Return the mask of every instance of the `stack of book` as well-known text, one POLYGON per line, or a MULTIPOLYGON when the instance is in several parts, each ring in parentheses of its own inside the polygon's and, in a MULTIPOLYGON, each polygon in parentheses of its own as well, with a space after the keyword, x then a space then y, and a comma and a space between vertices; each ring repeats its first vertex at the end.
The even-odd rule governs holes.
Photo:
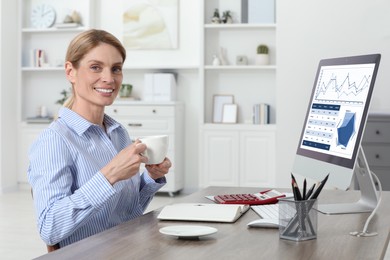
POLYGON ((34 67, 42 67, 45 63, 45 51, 41 49, 33 49, 32 51, 31 49, 30 64, 34 67))
POLYGON ((253 107, 253 123, 256 124, 269 124, 269 119, 270 107, 268 104, 262 103, 260 104, 255 104, 253 107))

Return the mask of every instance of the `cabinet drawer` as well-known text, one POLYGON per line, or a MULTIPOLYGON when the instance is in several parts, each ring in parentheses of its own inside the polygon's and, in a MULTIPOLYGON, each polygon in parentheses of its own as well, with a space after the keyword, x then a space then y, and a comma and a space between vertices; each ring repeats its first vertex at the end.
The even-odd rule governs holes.
MULTIPOLYGON (((381 183, 381 184, 383 190, 390 191, 390 168, 378 168, 372 167, 374 168, 370 168, 372 172, 374 172, 378 177, 381 183)), ((376 181, 375 182, 376 184, 376 181)))
POLYGON ((128 106, 118 106, 112 105, 114 106, 109 106, 105 108, 105 112, 109 115, 115 118, 118 116, 127 116, 131 117, 138 116, 159 116, 157 117, 166 116, 174 116, 174 107, 172 106, 160 106, 156 105, 156 106, 151 105, 145 106, 136 105, 128 106))
POLYGON ((122 124, 129 132, 130 134, 135 131, 139 132, 140 131, 156 131, 162 133, 173 132, 174 130, 174 124, 173 120, 165 119, 155 119, 151 120, 149 119, 133 118, 135 119, 119 118, 119 117, 115 119, 122 124))
POLYGON ((372 122, 368 121, 365 130, 362 142, 364 143, 371 142, 382 143, 387 142, 385 143, 390 143, 390 123, 380 122, 372 122))
POLYGON ((388 146, 379 146, 363 145, 363 148, 368 162, 370 166, 390 166, 390 145, 388 146))

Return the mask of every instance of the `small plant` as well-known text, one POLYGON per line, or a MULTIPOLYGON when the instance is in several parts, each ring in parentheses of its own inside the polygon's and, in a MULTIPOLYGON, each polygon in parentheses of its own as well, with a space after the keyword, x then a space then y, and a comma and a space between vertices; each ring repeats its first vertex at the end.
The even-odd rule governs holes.
POLYGON ((131 95, 132 90, 133 86, 130 84, 122 84, 119 92, 119 96, 122 97, 130 97, 131 95))
POLYGON ((215 24, 217 24, 221 23, 220 14, 219 15, 219 10, 217 7, 214 11, 213 16, 211 22, 215 24))
POLYGON ((267 45, 262 44, 258 46, 257 49, 257 54, 268 54, 269 52, 269 50, 267 45))
POLYGON ((220 18, 219 11, 219 10, 217 7, 214 11, 213 16, 214 17, 220 18))
POLYGON ((69 96, 69 92, 68 91, 64 89, 64 91, 63 89, 61 93, 62 97, 62 98, 56 101, 56 105, 57 104, 63 105, 66 100, 67 100, 69 96))
POLYGON ((228 10, 224 12, 223 13, 222 19, 223 23, 233 23, 233 20, 231 15, 231 11, 228 10))

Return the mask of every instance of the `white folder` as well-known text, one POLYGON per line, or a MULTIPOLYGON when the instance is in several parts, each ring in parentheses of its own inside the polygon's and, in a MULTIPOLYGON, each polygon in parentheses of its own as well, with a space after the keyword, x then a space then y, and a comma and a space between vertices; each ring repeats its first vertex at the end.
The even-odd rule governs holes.
POLYGON ((216 222, 224 222, 233 223, 241 216, 250 208, 248 205, 241 205, 219 204, 195 203, 178 203, 176 204, 168 205, 164 207, 160 213, 157 218, 161 220, 170 220, 193 221, 216 222))

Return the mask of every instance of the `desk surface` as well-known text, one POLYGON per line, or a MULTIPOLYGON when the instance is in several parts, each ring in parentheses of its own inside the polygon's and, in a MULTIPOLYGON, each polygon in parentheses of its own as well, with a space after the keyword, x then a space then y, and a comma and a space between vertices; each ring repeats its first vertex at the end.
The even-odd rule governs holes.
MULTIPOLYGON (((278 229, 248 228, 246 223, 259 218, 251 209, 233 224, 168 221, 158 221, 157 217, 160 210, 153 211, 143 216, 48 254, 42 256, 37 259, 160 259, 283 259, 383 259, 389 240, 390 192, 384 192, 381 206, 371 222, 369 230, 377 231, 378 235, 374 237, 362 238, 350 236, 349 231, 361 231, 369 214, 324 215, 319 213, 318 218, 318 232, 317 239, 301 242, 297 242, 280 239, 278 229), (217 228, 218 232, 210 236, 202 237, 198 240, 182 240, 159 233, 159 229, 171 225, 205 225, 217 228)), ((255 188, 210 187, 180 199, 176 202, 211 202, 203 196, 230 193, 258 192, 255 188)), ((358 191, 333 191, 324 190, 320 197, 319 203, 350 202, 354 201, 360 196, 358 191)))

